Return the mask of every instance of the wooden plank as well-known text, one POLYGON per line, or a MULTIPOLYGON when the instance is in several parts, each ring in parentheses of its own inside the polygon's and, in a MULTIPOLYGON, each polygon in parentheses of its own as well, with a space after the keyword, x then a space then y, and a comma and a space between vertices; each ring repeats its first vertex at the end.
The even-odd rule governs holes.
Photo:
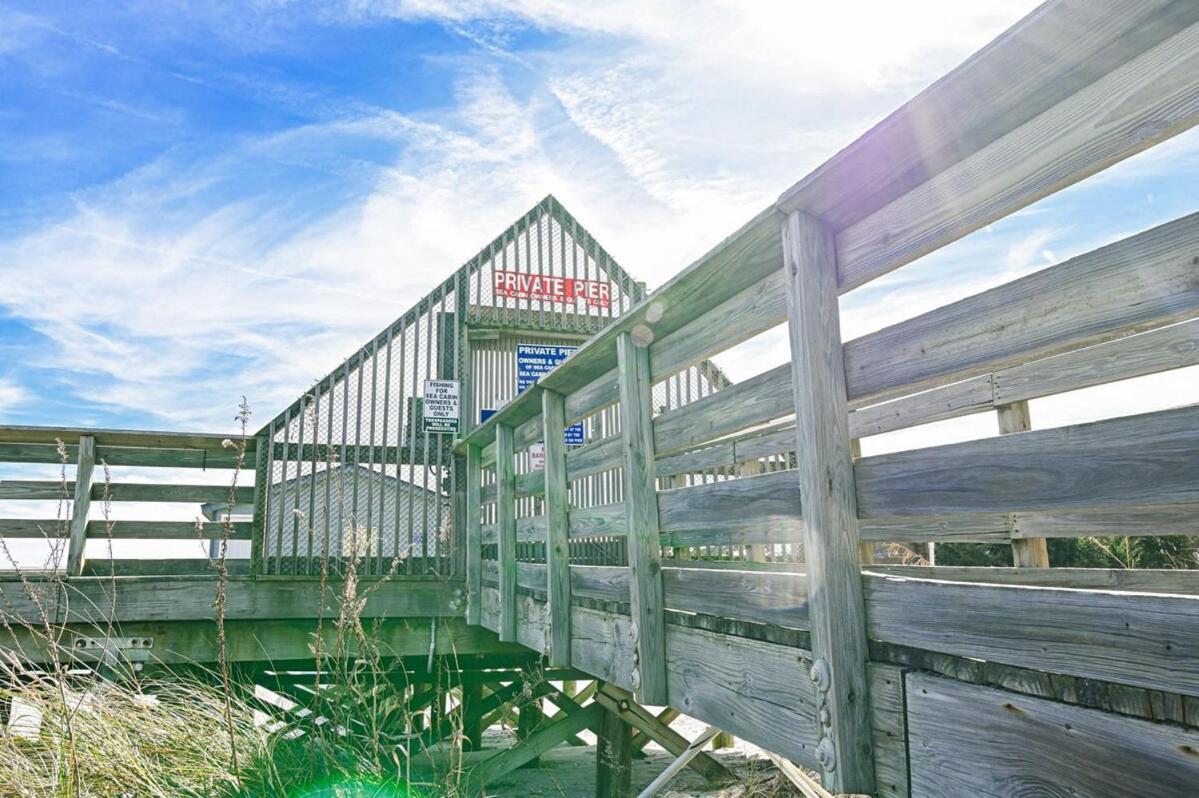
MULTIPOLYGON (((99 447, 126 447, 156 449, 207 449, 216 452, 225 452, 224 439, 235 439, 237 435, 110 429, 70 428, 12 425, 0 425, 0 442, 44 444, 54 446, 59 440, 66 441, 85 436, 93 437, 99 447)), ((247 447, 251 452, 255 444, 251 440, 247 447)))
POLYGON ((1097 0, 1085 3, 1045 3, 894 112, 783 194, 778 203, 782 211, 806 210, 837 229, 845 228, 892 202, 933 176, 1007 134, 1199 18, 1193 6, 1168 0, 1097 0), (988 102, 975 102, 984 93, 988 102))
MULTIPOLYGON (((1048 568, 1050 564, 1046 538, 1020 538, 1012 540, 1013 564, 1017 567, 1033 567, 1048 568)), ((1028 431, 1032 429, 1030 409, 1027 400, 996 406, 999 434, 1004 435, 1028 431)))
POLYGON ((84 567, 86 542, 93 476, 95 463, 95 438, 84 434, 79 440, 76 475, 69 531, 67 576, 81 575, 84 567))
POLYGON ((517 569, 516 560, 516 521, 515 516, 513 430, 511 426, 501 424, 496 426, 496 461, 495 468, 498 491, 496 503, 501 616, 498 632, 501 642, 513 642, 517 641, 516 598, 517 569))
POLYGON ((666 454, 693 447, 731 433, 794 413, 790 388, 791 363, 782 365, 676 409, 666 411, 654 419, 654 440, 656 451, 666 454))
POLYGON ((1056 567, 1049 569, 1027 568, 951 566, 871 565, 869 573, 913 578, 1013 585, 1027 585, 1113 591, 1199 595, 1199 571, 1180 569, 1145 569, 1056 567))
POLYGON ((637 798, 651 798, 659 793, 666 785, 696 757, 701 753, 703 747, 705 746, 720 734, 721 730, 714 726, 709 726, 694 740, 690 742, 686 749, 673 761, 644 789, 638 794, 637 798))
POLYGON ((1199 471, 1199 405, 1179 409, 866 458, 855 463, 859 513, 865 518, 1006 511, 1021 511, 1130 505, 1175 504, 1199 501, 1199 488, 1192 476, 1199 471))
POLYGON ((266 542, 266 528, 273 466, 272 453, 270 449, 270 434, 260 434, 255 437, 255 491, 253 505, 250 573, 256 576, 262 572, 263 559, 266 542))
MULTIPOLYGON (((1174 35, 1109 72, 1011 132, 936 174, 881 209, 837 232, 836 251, 841 291, 850 290, 1099 171, 1188 129, 1199 120, 1199 26, 1192 20, 1175 20, 1174 35)), ((1079 28, 1075 35, 1090 36, 1088 29, 1079 28)), ((1123 20, 1129 33, 1136 29, 1123 20)))
POLYGON ((853 340, 844 347, 850 399, 881 398, 1090 345, 1194 315, 1199 308, 1199 270, 1190 258, 1199 245, 1199 213, 1191 214, 1008 283, 853 340))
POLYGON ((467 599, 466 618, 468 624, 477 625, 481 623, 480 605, 482 584, 481 579, 482 526, 481 522, 482 512, 480 491, 482 477, 481 452, 478 446, 468 445, 466 449, 466 522, 465 539, 466 595, 467 599))
MULTIPOLYGON (((167 540, 189 540, 206 541, 221 537, 224 533, 223 524, 219 522, 205 522, 201 524, 193 522, 145 521, 132 521, 124 520, 111 522, 111 527, 103 520, 87 522, 86 533, 88 538, 105 538, 111 533, 112 539, 167 540)), ((252 522, 233 522, 228 539, 235 540, 250 540, 252 536, 252 522)))
POLYGON ((631 604, 637 630, 638 667, 634 676, 637 696, 642 703, 664 705, 667 695, 665 653, 664 608, 660 556, 659 512, 654 465, 655 457, 652 402, 652 383, 648 350, 635 344, 631 335, 625 333, 617 339, 623 455, 624 459, 622 472, 628 557, 631 574, 631 604))
POLYGON ((570 620, 571 586, 568 507, 569 501, 568 463, 565 442, 565 401, 562 395, 552 391, 543 391, 544 465, 547 587, 550 623, 550 665, 565 666, 570 664, 570 620))
POLYGON ((650 348, 652 376, 655 380, 662 379, 700 362, 772 328, 786 321, 785 294, 783 288, 784 277, 780 267, 719 305, 693 319, 666 337, 654 341, 650 348))
POLYGON ((572 737, 581 730, 594 727, 600 722, 600 709, 598 705, 592 704, 573 714, 563 714, 560 720, 545 726, 514 747, 501 752, 479 764, 467 774, 468 781, 474 791, 524 765, 572 737))
POLYGON ((572 481, 618 467, 622 462, 622 440, 618 434, 597 440, 567 452, 566 465, 568 479, 572 481))
POLYGON ((1029 586, 991 585, 867 576, 863 580, 866 590, 869 634, 873 639, 954 655, 1177 693, 1199 695, 1199 597, 1091 591, 1029 586))
POLYGON ((947 516, 919 517, 895 517, 875 519, 859 519, 859 539, 864 542, 910 542, 1003 543, 1010 541, 1014 529, 1013 514, 1005 513, 976 513, 947 516))
POLYGON ((910 794, 908 764, 908 738, 904 686, 904 669, 893 665, 871 663, 866 667, 870 684, 872 727, 875 752, 875 770, 878 798, 907 798, 910 794))
POLYGON ((631 727, 619 714, 601 703, 598 727, 596 731, 596 798, 628 798, 632 795, 631 784, 632 763, 631 758, 632 750, 631 727))
POLYGON ((803 574, 783 572, 671 567, 663 569, 665 604, 670 609, 807 630, 809 626, 807 579, 803 574))
POLYGON ((802 533, 802 526, 799 490, 795 489, 796 471, 776 472, 666 491, 659 495, 659 516, 664 546, 683 546, 756 542, 784 542, 797 539, 802 533))
POLYGON ((782 227, 797 434, 798 486, 803 509, 805 558, 807 562, 809 613, 814 663, 811 674, 824 708, 820 725, 822 738, 817 751, 827 789, 836 792, 874 793, 874 771, 868 693, 865 668, 867 658, 864 607, 858 561, 859 544, 853 466, 850 451, 845 366, 842 356, 835 252, 831 232, 814 218, 793 212, 782 227))
POLYGON ((915 672, 906 676, 913 794, 929 798, 967 795, 1006 798, 1013 795, 1151 795, 1162 798, 1192 796, 1199 777, 1199 732, 1121 716, 915 672))
POLYGON ((1063 538, 1076 537, 1186 535, 1199 535, 1199 503, 1107 508, 1096 510, 1066 510, 1041 512, 1013 513, 1012 538, 1037 537, 1063 538))
POLYGON ((854 438, 867 437, 923 424, 960 417, 992 409, 994 405, 994 392, 991 375, 987 374, 920 393, 877 404, 860 407, 851 413, 849 419, 850 436, 854 438))

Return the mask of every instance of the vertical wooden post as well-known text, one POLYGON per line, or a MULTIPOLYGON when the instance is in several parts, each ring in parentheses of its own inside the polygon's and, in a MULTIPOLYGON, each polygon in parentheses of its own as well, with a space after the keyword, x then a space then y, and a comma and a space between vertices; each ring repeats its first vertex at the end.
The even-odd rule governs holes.
POLYGON ((514 429, 509 425, 500 423, 496 429, 496 457, 495 464, 497 495, 496 507, 499 581, 501 608, 498 636, 501 642, 517 642, 516 586, 517 578, 514 455, 514 429))
POLYGON ((93 481, 95 458, 95 437, 84 435, 79 440, 73 504, 69 535, 67 571, 68 576, 77 576, 82 574, 85 561, 86 533, 93 481))
POLYGON ((566 469, 565 424, 565 397, 553 391, 545 390, 542 395, 544 446, 544 479, 545 485, 544 500, 547 534, 546 543, 547 587, 550 628, 548 636, 550 666, 565 666, 571 665, 571 581, 569 555, 568 503, 568 485, 566 469))
MULTIPOLYGON (((271 448, 273 441, 270 435, 260 434, 255 437, 255 474, 250 563, 251 575, 256 577, 261 572, 266 536, 266 518, 271 478, 271 448)), ((328 506, 325 514, 329 512, 328 506)))
MULTIPOLYGON (((1050 565, 1046 539, 1042 538, 1012 539, 1013 561, 1016 567, 1048 568, 1050 565)), ((1002 435, 1032 430, 1029 403, 1025 400, 996 407, 999 431, 1002 435)))
MULTIPOLYGON (((520 704, 518 708, 517 727, 517 739, 522 742, 528 739, 540 729, 543 724, 542 698, 537 697, 520 704)), ((526 768, 536 767, 539 763, 539 757, 534 757, 520 767, 526 768)))
POLYGON ((631 788, 631 761, 632 749, 631 726, 615 712, 602 708, 597 731, 596 766, 596 798, 628 798, 632 795, 631 788))
POLYGON ((462 708, 461 715, 463 727, 463 751, 478 751, 483 749, 483 735, 481 707, 483 686, 481 682, 470 681, 462 685, 462 708))
POLYGON ((628 333, 622 333, 617 340, 619 391, 622 418, 623 474, 632 617, 636 627, 637 657, 633 680, 639 702, 659 706, 667 704, 666 665, 663 588, 660 557, 661 553, 655 471, 655 451, 652 423, 650 363, 648 348, 637 346, 628 333))
POLYGON ((830 792, 875 793, 869 697, 866 676, 867 644, 861 576, 855 486, 850 447, 846 385, 840 328, 834 236, 819 220, 796 211, 785 220, 782 232, 797 430, 796 456, 804 531, 813 663, 810 674, 816 688, 821 737, 815 753, 824 773, 823 784, 830 792))
POLYGON ((481 600, 482 596, 481 565, 481 485, 482 479, 481 450, 478 446, 468 445, 466 455, 466 475, 465 508, 466 519, 465 538, 466 622, 472 625, 479 625, 481 621, 481 600))
MULTIPOLYGON (((737 465, 737 472, 739 476, 750 476, 762 474, 764 470, 761 460, 755 458, 744 462, 737 465)), ((766 544, 759 543, 748 546, 748 559, 752 562, 767 562, 766 544)), ((715 740, 713 746, 714 750, 732 746, 732 736, 722 732, 715 740)))
MULTIPOLYGON (((868 542, 859 542, 859 560, 862 565, 869 565, 874 563, 875 559, 875 544, 868 542)), ((850 451, 851 459, 855 462, 861 458, 861 444, 859 438, 854 438, 850 440, 850 451)))

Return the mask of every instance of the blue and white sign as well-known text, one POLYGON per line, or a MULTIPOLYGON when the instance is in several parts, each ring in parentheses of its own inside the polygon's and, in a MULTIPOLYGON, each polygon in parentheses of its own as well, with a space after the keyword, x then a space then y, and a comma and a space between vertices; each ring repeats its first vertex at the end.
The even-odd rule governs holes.
MULTIPOLYGON (((533 344, 519 344, 517 348, 517 390, 519 394, 533 384, 576 351, 578 347, 572 346, 533 344)), ((580 422, 565 429, 565 444, 570 445, 580 445, 584 443, 584 425, 580 422)))

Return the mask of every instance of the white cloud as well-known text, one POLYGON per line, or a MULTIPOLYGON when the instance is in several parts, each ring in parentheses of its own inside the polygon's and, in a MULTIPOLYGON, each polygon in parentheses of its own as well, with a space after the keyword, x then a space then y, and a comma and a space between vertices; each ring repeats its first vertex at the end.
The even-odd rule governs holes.
POLYGON ((18 406, 28 400, 28 392, 13 380, 0 377, 0 417, 12 412, 18 406))

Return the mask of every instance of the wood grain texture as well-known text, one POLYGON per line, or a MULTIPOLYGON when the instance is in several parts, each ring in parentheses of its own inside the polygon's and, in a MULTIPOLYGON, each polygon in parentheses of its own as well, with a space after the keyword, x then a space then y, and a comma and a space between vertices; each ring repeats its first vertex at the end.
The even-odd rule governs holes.
MULTIPOLYGON (((1094 81, 1009 133, 935 175, 872 214, 837 232, 836 248, 840 286, 843 291, 861 285, 1107 167, 1188 129, 1199 119, 1199 25, 1185 18, 1175 20, 1175 34, 1094 81)), ((1134 39, 1131 26, 1124 33, 1134 39)), ((1091 35, 1080 28, 1079 36, 1091 35)))
POLYGON ((867 576, 863 580, 866 590, 869 634, 871 639, 988 661, 1153 689, 1199 695, 1199 596, 1155 595, 1025 586, 991 585, 867 576))
POLYGON ((567 452, 566 461, 567 477, 571 481, 612 469, 620 465, 622 461, 622 442, 619 435, 615 435, 591 442, 567 452))
MULTIPOLYGON (((1013 564, 1017 567, 1033 567, 1048 568, 1050 564, 1046 538, 1020 538, 1012 540, 1013 564)), ((999 434, 1004 435, 1028 431, 1032 429, 1030 407, 1026 400, 996 406, 999 434)))
POLYGON ((571 586, 569 539, 567 453, 564 441, 565 425, 565 401, 561 394, 546 390, 542 394, 545 450, 545 495, 547 588, 550 620, 550 664, 566 666, 570 664, 570 620, 571 586))
POLYGON ((870 682, 872 727, 875 750, 875 769, 878 798, 907 798, 910 794, 908 764, 908 737, 904 687, 904 669, 897 666, 870 662, 867 667, 867 674, 870 682))
POLYGON ((517 536, 515 512, 515 488, 513 438, 513 428, 505 424, 498 424, 496 428, 496 484, 498 489, 496 502, 497 534, 500 592, 500 608, 501 618, 498 632, 501 642, 517 642, 516 573, 516 554, 517 536))
POLYGON ((483 538, 482 533, 482 511, 480 490, 482 477, 481 452, 479 446, 469 445, 466 450, 466 498, 465 561, 466 619, 468 624, 477 625, 481 623, 481 558, 483 538))
POLYGON ((785 364, 678 408, 664 412, 654 419, 654 442, 657 452, 664 454, 690 448, 756 424, 760 424, 794 413, 793 399, 790 393, 791 365, 785 364))
POLYGON ((684 546, 739 543, 784 542, 798 539, 802 534, 800 498, 795 471, 783 471, 676 489, 659 493, 659 517, 664 546, 684 546))
POLYGON ((782 211, 805 210, 839 230, 882 208, 924 182, 1029 121, 1198 18, 1195 8, 1172 0, 1098 0, 1087 2, 1045 3, 887 117, 783 194, 778 203, 782 211), (987 103, 976 102, 978 96, 986 94, 987 103))
POLYGON ((76 576, 82 574, 84 565, 89 511, 94 470, 96 460, 95 443, 94 437, 84 435, 79 438, 76 473, 69 531, 67 570, 67 576, 76 576))
POLYGON ((1024 277, 851 341, 844 348, 850 399, 882 398, 1077 348, 1193 315, 1199 310, 1199 266, 1192 261, 1199 249, 1199 214, 1191 214, 1024 277))
POLYGON ((1127 592, 1166 593, 1192 595, 1199 595, 1199 571, 1180 569, 1144 569, 1055 567, 1050 569, 1029 568, 951 566, 872 565, 867 569, 870 573, 913 578, 997 584, 1055 587, 1127 592))
POLYGON ((793 212, 782 228, 785 261, 794 403, 797 422, 796 453, 798 485, 803 509, 804 549, 807 564, 809 615, 814 659, 825 672, 820 684, 827 713, 821 725, 825 755, 822 765, 825 787, 836 792, 874 793, 873 748, 865 665, 867 659, 864 606, 858 559, 859 555, 858 518, 848 424, 845 365, 842 354, 835 254, 831 234, 816 218, 793 212))
POLYGON ((866 458, 856 462, 857 506, 863 518, 898 516, 1096 508, 1105 506, 1175 504, 1199 501, 1199 486, 1193 475, 1199 472, 1199 407, 1194 406, 1068 427, 1038 431, 866 458))
POLYGON ((654 467, 655 453, 651 403, 652 383, 648 349, 636 345, 630 334, 622 334, 617 341, 623 457, 623 480, 628 559, 631 572, 631 604, 638 634, 638 664, 636 692, 641 703, 663 705, 667 696, 665 653, 664 606, 660 556, 659 510, 654 467))
POLYGON ((1192 796, 1199 777, 1199 732, 1136 719, 914 672, 906 676, 913 795, 930 798, 956 798, 963 795, 1009 798, 1013 796, 1104 796, 1149 795, 1173 798, 1192 796))

